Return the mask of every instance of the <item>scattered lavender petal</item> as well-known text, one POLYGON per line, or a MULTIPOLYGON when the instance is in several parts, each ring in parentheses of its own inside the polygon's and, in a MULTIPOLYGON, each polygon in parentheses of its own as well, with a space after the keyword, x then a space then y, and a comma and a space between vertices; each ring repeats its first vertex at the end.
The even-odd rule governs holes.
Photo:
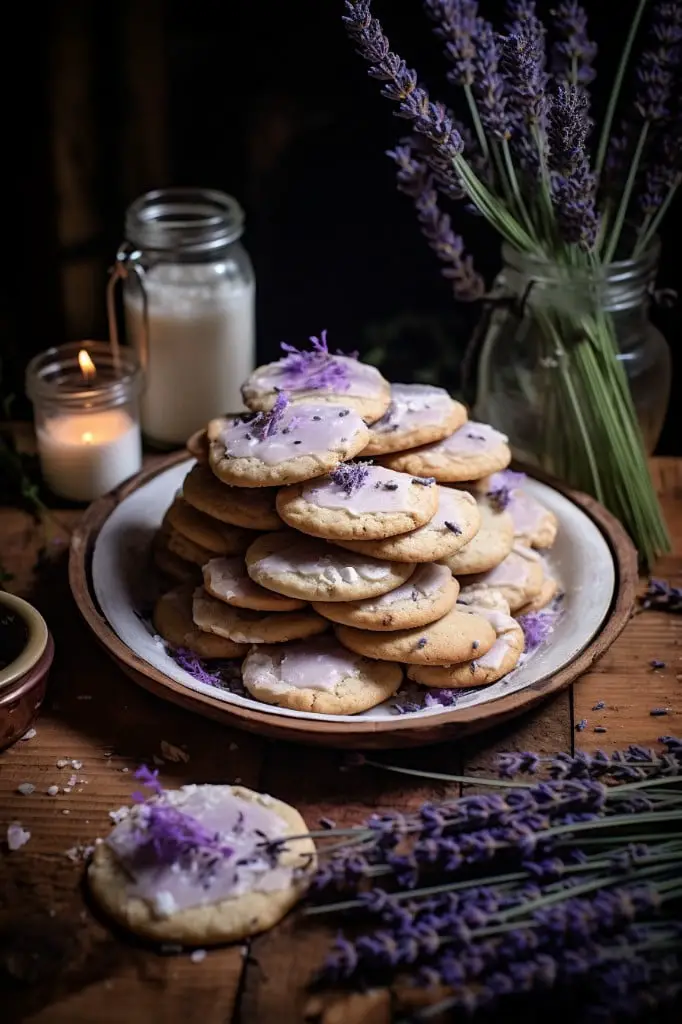
POLYGON ((342 463, 328 475, 349 497, 364 485, 369 475, 369 468, 365 464, 354 462, 342 463))
POLYGON ((8 826, 6 835, 7 843, 9 850, 13 852, 19 849, 27 843, 31 837, 31 833, 23 828, 17 821, 8 826))
POLYGON ((580 732, 585 730, 588 724, 587 719, 581 719, 575 726, 576 731, 580 732))

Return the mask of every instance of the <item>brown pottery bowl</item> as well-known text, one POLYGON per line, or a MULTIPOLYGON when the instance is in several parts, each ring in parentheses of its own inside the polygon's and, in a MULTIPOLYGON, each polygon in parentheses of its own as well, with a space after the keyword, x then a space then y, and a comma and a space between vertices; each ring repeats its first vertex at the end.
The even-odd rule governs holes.
POLYGON ((45 695, 47 680, 54 654, 54 643, 45 621, 38 611, 26 601, 4 591, 0 591, 0 750, 5 749, 21 738, 34 722, 45 695))

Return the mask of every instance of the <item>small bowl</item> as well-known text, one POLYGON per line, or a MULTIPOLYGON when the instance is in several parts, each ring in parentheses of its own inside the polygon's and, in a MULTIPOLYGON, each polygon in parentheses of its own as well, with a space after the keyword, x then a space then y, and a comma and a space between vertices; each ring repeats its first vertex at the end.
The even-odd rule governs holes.
POLYGON ((38 611, 26 601, 4 591, 0 591, 0 750, 5 749, 21 738, 33 723, 45 696, 47 680, 54 655, 54 643, 45 621, 38 611))

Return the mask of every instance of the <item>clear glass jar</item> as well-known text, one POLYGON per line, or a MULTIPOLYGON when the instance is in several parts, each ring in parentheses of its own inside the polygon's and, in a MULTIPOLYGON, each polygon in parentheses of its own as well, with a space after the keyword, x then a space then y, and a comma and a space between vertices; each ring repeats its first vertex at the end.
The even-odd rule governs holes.
POLYGON ((670 395, 671 363, 667 341, 649 320, 650 297, 658 265, 659 248, 657 243, 639 259, 613 263, 600 273, 547 263, 503 245, 503 268, 495 283, 491 301, 481 321, 475 416, 507 434, 516 457, 570 480, 568 468, 557 464, 556 452, 562 446, 548 443, 562 433, 566 416, 573 414, 560 400, 561 375, 576 346, 588 344, 589 325, 601 322, 609 331, 618 349, 617 357, 625 371, 646 450, 652 453, 661 432, 670 395))
POLYGON ((145 376, 141 415, 144 435, 154 445, 167 448, 181 445, 211 418, 244 408, 239 387, 255 366, 255 278, 250 260, 239 240, 244 229, 243 211, 235 199, 219 191, 188 188, 154 190, 140 197, 128 208, 125 220, 125 241, 119 250, 110 288, 109 312, 112 337, 116 338, 112 287, 117 277, 122 278, 127 341, 136 347, 145 376))
POLYGON ((139 399, 142 383, 141 369, 133 351, 125 349, 117 352, 104 342, 82 341, 50 349, 31 360, 26 370, 26 391, 34 406, 37 444, 43 478, 54 494, 75 502, 89 502, 112 490, 141 469, 142 451, 139 415, 139 399))

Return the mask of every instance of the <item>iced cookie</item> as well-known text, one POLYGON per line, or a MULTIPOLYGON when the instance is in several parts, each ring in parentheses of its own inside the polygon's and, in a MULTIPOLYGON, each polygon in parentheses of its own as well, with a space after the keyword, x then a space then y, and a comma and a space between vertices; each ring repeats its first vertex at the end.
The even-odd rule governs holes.
POLYGON ((467 421, 466 407, 452 399, 445 389, 429 385, 412 383, 412 384, 391 384, 391 402, 385 415, 372 425, 369 442, 362 456, 371 456, 409 449, 440 440, 450 435, 467 421))
POLYGON ((139 936, 162 942, 201 947, 240 940, 273 927, 305 892, 316 865, 315 843, 309 837, 278 844, 288 836, 305 836, 308 829, 298 810, 276 799, 235 785, 189 785, 173 791, 163 790, 149 773, 157 795, 149 802, 134 804, 105 840, 97 845, 88 872, 88 884, 97 902, 112 919, 139 936))
POLYGON ((258 367, 242 386, 242 396, 249 409, 267 412, 273 407, 280 392, 286 392, 294 403, 304 402, 319 405, 343 406, 352 409, 368 424, 379 420, 387 410, 390 402, 390 386, 377 369, 341 353, 331 354, 328 349, 325 330, 319 338, 311 338, 312 348, 308 351, 300 351, 289 345, 282 345, 285 356, 278 361, 258 367))
POLYGON ((329 622, 310 609, 287 612, 260 612, 231 606, 211 596, 202 588, 197 588, 193 594, 192 615, 195 626, 204 632, 227 638, 240 644, 282 643, 291 640, 306 638, 325 632, 329 622))
POLYGON ((250 414, 243 417, 213 420, 208 427, 210 446, 209 462, 213 471, 224 483, 236 486, 255 487, 286 485, 324 475, 355 455, 365 446, 368 435, 367 428, 358 414, 345 405, 296 405, 289 403, 284 395, 280 394, 275 405, 269 413, 250 414))
POLYGON ((381 456, 381 463, 396 470, 417 475, 434 476, 440 483, 454 483, 472 480, 505 468, 511 460, 511 453, 505 436, 488 425, 470 421, 443 440, 408 451, 381 456))
POLYGON ((327 714, 352 715, 376 706, 395 694, 402 681, 402 669, 397 665, 373 661, 351 653, 331 636, 277 647, 272 646, 254 647, 247 656, 242 667, 244 686, 253 697, 267 703, 294 710, 327 714))
POLYGON ((551 603, 557 596, 559 592, 559 586, 557 580, 545 573, 541 589, 529 602, 515 612, 519 616, 541 610, 551 603))
POLYGON ((176 497, 166 513, 165 520, 175 532, 203 548, 219 555, 233 555, 244 551, 253 538, 253 532, 226 524, 196 509, 182 497, 176 497))
POLYGON ((305 601, 284 596, 261 587, 250 578, 242 555, 229 558, 213 558, 203 568, 204 589, 212 596, 232 606, 260 611, 293 611, 304 607, 305 601))
POLYGON ((276 488, 252 488, 232 487, 219 480, 208 466, 199 464, 194 466, 185 479, 183 485, 183 498, 193 507, 222 522, 245 529, 265 532, 282 528, 282 524, 275 507, 276 488))
POLYGON ((308 601, 352 601, 380 595, 396 588, 406 581, 414 570, 414 565, 386 562, 349 552, 316 539, 300 537, 293 530, 259 537, 247 551, 245 557, 248 572, 251 578, 262 586, 282 594, 308 601))
POLYGON ((355 602, 315 602, 312 607, 323 616, 335 622, 363 629, 382 631, 418 627, 441 618, 454 606, 460 587, 446 566, 429 563, 418 566, 408 582, 384 595, 355 602))
POLYGON ((512 612, 516 612, 540 593, 544 579, 543 565, 539 556, 530 549, 516 545, 507 557, 494 568, 484 573, 472 576, 466 580, 466 586, 462 586, 462 595, 477 595, 491 588, 500 591, 508 602, 512 612))
POLYGON ((160 637, 174 648, 186 648, 200 657, 208 659, 228 659, 242 657, 248 650, 247 646, 223 637, 203 632, 196 627, 192 618, 193 585, 182 585, 164 594, 156 603, 153 614, 153 625, 160 637))
POLYGON ((335 632, 340 642, 349 649, 364 656, 380 660, 402 662, 410 664, 432 664, 443 665, 469 660, 474 650, 484 655, 493 645, 496 638, 495 631, 485 618, 455 608, 439 620, 426 626, 390 632, 378 632, 341 625, 335 626, 335 632))
POLYGON ((514 523, 515 539, 526 546, 543 549, 551 547, 556 537, 558 524, 556 516, 522 487, 526 475, 507 470, 492 475, 479 482, 477 488, 486 492, 497 505, 508 512, 514 523))
POLYGON ((453 554, 440 560, 449 567, 453 575, 464 575, 484 572, 499 564, 511 551, 514 541, 514 527, 510 516, 505 512, 499 512, 483 497, 478 503, 481 519, 479 530, 469 542, 453 554))
POLYGON ((166 533, 168 550, 173 554, 184 560, 200 567, 215 556, 214 552, 191 540, 171 527, 165 520, 162 528, 166 533))
POLYGON ((457 609, 485 618, 495 631, 496 639, 490 650, 480 656, 474 650, 472 659, 463 663, 441 666, 431 666, 413 665, 408 668, 408 678, 425 686, 441 688, 459 687, 464 688, 488 685, 502 678, 515 668, 524 650, 524 633, 516 620, 506 613, 474 605, 462 606, 457 609))
POLYGON ((435 515, 424 525, 408 533, 373 541, 356 541, 336 540, 336 544, 351 551, 391 561, 415 563, 437 561, 455 553, 475 536, 480 526, 481 516, 476 500, 469 493, 438 486, 438 508, 435 515))
POLYGON ((161 529, 156 533, 152 543, 152 559, 156 568, 165 575, 176 582, 198 582, 201 577, 200 567, 195 563, 188 561, 168 549, 169 531, 161 529))
POLYGON ((200 463, 208 463, 209 443, 206 428, 203 428, 191 435, 186 444, 187 449, 192 456, 200 463))
POLYGON ((361 463, 343 463, 326 476, 279 490, 276 503, 279 514, 287 524, 306 534, 334 541, 341 539, 374 540, 412 531, 432 519, 438 508, 438 490, 433 479, 413 477, 380 467, 361 463))

